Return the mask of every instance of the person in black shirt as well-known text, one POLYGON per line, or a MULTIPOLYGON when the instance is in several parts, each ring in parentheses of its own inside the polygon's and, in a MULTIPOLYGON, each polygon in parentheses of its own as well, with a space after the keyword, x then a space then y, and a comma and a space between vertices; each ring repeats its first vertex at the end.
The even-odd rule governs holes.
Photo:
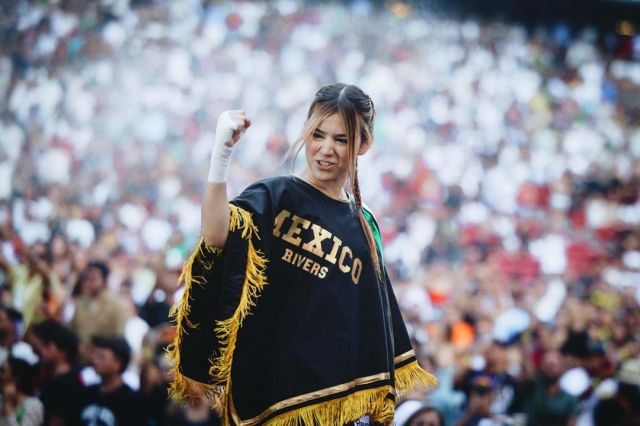
POLYGON ((77 424, 77 415, 84 398, 84 384, 81 378, 80 371, 76 364, 79 350, 79 340, 73 332, 58 322, 51 320, 46 320, 33 326, 28 338, 41 360, 46 376, 40 391, 39 397, 44 407, 44 424, 48 426, 68 426, 77 424))
POLYGON ((339 83, 322 87, 313 98, 300 138, 291 151, 304 153, 306 167, 293 175, 266 178, 251 185, 229 203, 226 184, 228 164, 235 145, 251 122, 242 110, 225 111, 218 119, 209 176, 202 206, 202 239, 182 270, 184 293, 172 310, 176 325, 176 337, 168 352, 174 363, 174 379, 170 386, 172 396, 196 401, 199 397, 191 388, 197 384, 220 411, 223 424, 312 424, 331 425, 389 423, 393 417, 396 396, 420 386, 434 385, 436 380, 419 366, 384 266, 380 232, 373 214, 361 201, 357 162, 373 144, 374 106, 371 98, 356 86, 339 83))
POLYGON ((80 411, 80 424, 87 426, 140 426, 145 425, 144 411, 140 405, 138 394, 122 381, 122 374, 128 365, 130 358, 130 347, 124 338, 118 337, 92 337, 91 360, 93 367, 101 379, 101 383, 87 388, 85 404, 80 411))

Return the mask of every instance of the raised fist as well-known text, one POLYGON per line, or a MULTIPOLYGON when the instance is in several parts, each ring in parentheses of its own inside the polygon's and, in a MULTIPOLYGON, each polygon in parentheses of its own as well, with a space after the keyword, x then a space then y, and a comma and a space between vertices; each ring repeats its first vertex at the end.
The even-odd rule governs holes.
POLYGON ((228 147, 233 147, 237 142, 245 131, 251 125, 251 121, 246 116, 244 110, 226 110, 219 117, 217 123, 215 137, 215 144, 222 143, 228 147))
POLYGON ((244 110, 229 110, 222 113, 219 117, 217 122, 209 172, 208 181, 212 183, 226 182, 228 170, 229 161, 234 147, 242 135, 251 124, 251 122, 246 116, 244 110))

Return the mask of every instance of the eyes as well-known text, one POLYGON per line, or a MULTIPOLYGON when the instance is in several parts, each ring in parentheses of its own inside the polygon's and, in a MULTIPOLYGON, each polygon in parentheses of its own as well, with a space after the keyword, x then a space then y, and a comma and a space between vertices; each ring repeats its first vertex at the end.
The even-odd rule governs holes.
MULTIPOLYGON (((316 130, 313 134, 313 139, 317 141, 321 141, 325 139, 326 135, 325 133, 320 130, 316 130)), ((342 135, 337 135, 334 139, 337 143, 345 145, 348 143, 346 136, 342 135)))

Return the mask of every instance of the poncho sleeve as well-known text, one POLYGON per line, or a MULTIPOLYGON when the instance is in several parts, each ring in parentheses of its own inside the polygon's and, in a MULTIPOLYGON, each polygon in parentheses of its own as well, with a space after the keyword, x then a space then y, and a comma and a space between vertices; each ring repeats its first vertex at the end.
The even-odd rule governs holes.
POLYGON ((185 285, 182 296, 173 307, 169 315, 176 325, 176 336, 168 349, 169 357, 173 363, 173 377, 169 389, 170 396, 179 400, 195 400, 199 393, 196 386, 209 398, 213 406, 223 412, 228 403, 232 359, 239 328, 258 298, 266 282, 265 273, 266 259, 260 249, 260 237, 252 213, 234 204, 229 204, 230 214, 229 234, 224 248, 208 247, 202 238, 184 265, 179 281, 185 285))

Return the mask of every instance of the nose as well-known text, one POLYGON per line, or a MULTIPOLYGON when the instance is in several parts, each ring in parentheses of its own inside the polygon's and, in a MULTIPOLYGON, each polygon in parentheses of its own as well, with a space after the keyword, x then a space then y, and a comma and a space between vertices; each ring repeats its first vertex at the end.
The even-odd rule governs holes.
POLYGON ((325 137, 322 142, 321 149, 320 147, 320 152, 324 155, 329 155, 332 153, 333 149, 333 143, 330 137, 325 137))

